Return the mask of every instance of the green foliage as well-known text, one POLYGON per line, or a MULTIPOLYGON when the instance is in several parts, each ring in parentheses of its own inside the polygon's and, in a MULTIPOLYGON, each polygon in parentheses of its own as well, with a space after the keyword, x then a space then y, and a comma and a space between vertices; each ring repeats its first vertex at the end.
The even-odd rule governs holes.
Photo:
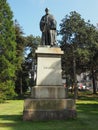
MULTIPOLYGON (((22 29, 16 20, 15 21, 15 25, 16 41, 17 45, 16 46, 16 50, 17 66, 16 64, 17 68, 16 73, 15 90, 18 95, 21 95, 25 93, 30 85, 29 73, 32 71, 33 62, 35 61, 35 51, 37 47, 40 42, 40 37, 35 37, 31 35, 26 37, 23 36, 24 33, 23 33, 22 29)), ((33 79, 32 80, 33 82, 33 79)))
POLYGON ((13 88, 14 88, 15 85, 14 84, 12 80, 6 80, 6 82, 0 83, 0 102, 2 102, 2 101, 7 99, 5 98, 10 99, 12 99, 15 95, 16 97, 16 95, 13 88))
POLYGON ((32 77, 28 80, 29 82, 29 86, 31 87, 35 85, 34 75, 35 71, 35 65, 37 64, 35 51, 37 48, 39 44, 40 46, 41 40, 42 39, 38 36, 35 37, 32 35, 28 36, 26 38, 26 45, 25 52, 29 52, 30 53, 26 54, 24 66, 25 66, 25 70, 27 70, 31 76, 32 77))
POLYGON ((9 97, 10 96, 15 94, 14 91, 14 82, 16 66, 15 67, 16 53, 16 48, 15 37, 15 33, 13 23, 13 19, 12 21, 13 15, 7 2, 5 1, 7 0, 1 0, 0 3, 0 93, 2 93, 1 100, 9 97))
MULTIPOLYGON (((87 70, 91 73, 98 68, 98 61, 97 57, 98 51, 98 32, 95 27, 91 24, 90 25, 90 21, 86 22, 85 22, 83 18, 81 18, 81 15, 74 11, 69 14, 71 15, 66 15, 64 19, 63 19, 61 24, 60 25, 60 29, 59 33, 62 37, 61 42, 60 40, 62 50, 64 51, 64 55, 62 59, 62 64, 64 72, 66 75, 70 75, 71 78, 73 78, 72 75, 74 75, 73 68, 74 61, 75 59, 76 67, 76 73, 81 73, 86 71, 87 70), (97 58, 97 62, 96 60, 97 58)), ((92 76, 94 74, 93 72, 92 76)))
POLYGON ((24 77, 23 74, 23 70, 22 65, 24 61, 24 56, 25 42, 25 37, 22 35, 24 34, 22 30, 22 29, 16 19, 14 25, 15 29, 16 41, 16 65, 17 69, 15 75, 16 73, 15 87, 15 92, 19 95, 23 93, 24 87, 23 89, 22 77, 24 77))
POLYGON ((32 35, 28 36, 26 38, 26 43, 25 52, 29 51, 29 53, 27 55, 28 58, 32 58, 35 59, 35 51, 37 48, 39 44, 40 46, 41 40, 42 39, 38 36, 35 37, 32 35))
POLYGON ((16 60, 17 64, 17 69, 21 69, 21 66, 24 60, 24 56, 25 42, 25 37, 22 35, 24 34, 22 29, 18 22, 17 21, 16 19, 14 25, 15 30, 16 42, 16 56, 17 62, 16 60))

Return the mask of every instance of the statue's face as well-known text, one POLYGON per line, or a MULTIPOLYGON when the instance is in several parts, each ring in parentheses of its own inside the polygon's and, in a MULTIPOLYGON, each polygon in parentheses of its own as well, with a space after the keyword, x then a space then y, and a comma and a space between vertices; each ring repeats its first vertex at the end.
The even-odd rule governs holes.
POLYGON ((46 14, 49 14, 49 11, 46 11, 46 14))
POLYGON ((49 9, 47 7, 45 10, 46 14, 49 14, 49 9))

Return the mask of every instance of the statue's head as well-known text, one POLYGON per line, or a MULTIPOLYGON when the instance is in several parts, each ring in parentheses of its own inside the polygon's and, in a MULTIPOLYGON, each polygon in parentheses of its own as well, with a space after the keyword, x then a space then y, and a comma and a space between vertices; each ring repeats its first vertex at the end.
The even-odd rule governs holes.
POLYGON ((46 8, 45 10, 46 14, 49 14, 49 8, 46 8))

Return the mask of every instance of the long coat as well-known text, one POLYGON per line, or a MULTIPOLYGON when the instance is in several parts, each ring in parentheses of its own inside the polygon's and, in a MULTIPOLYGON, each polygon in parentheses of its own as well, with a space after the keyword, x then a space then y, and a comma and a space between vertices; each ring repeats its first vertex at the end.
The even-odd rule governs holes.
POLYGON ((49 14, 47 14, 43 16, 40 21, 40 29, 42 32, 42 45, 55 45, 56 43, 56 29, 57 23, 53 15, 49 14))

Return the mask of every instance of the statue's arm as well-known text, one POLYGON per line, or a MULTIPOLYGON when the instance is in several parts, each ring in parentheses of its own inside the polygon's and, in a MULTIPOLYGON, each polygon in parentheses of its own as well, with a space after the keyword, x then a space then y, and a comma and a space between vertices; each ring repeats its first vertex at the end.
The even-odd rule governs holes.
POLYGON ((44 18, 43 16, 40 21, 40 29, 43 33, 45 24, 44 18))

